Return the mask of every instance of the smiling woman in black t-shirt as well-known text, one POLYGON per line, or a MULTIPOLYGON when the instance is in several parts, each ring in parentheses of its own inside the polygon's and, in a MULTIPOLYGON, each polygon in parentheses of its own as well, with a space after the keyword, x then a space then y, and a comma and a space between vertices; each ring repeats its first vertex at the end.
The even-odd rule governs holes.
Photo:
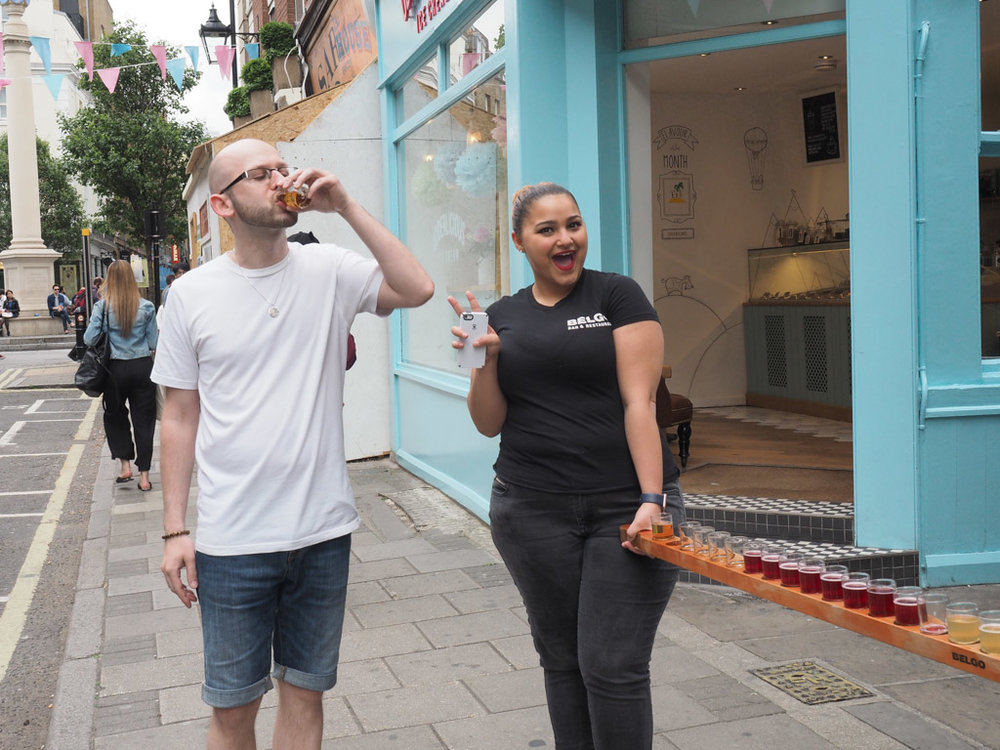
MULTIPOLYGON (((655 310, 632 278, 583 268, 588 246, 586 226, 571 192, 550 182, 526 187, 513 196, 512 240, 532 266, 534 284, 489 306, 489 333, 470 342, 456 325, 454 346, 486 347, 485 366, 472 371, 468 401, 471 418, 482 435, 501 435, 490 507, 492 536, 524 600, 534 641, 545 675, 546 692, 557 748, 651 748, 652 736, 649 660, 656 629, 678 576, 675 566, 645 556, 629 541, 619 542, 619 526, 629 523, 628 538, 650 527, 650 517, 667 506, 678 524, 684 515, 676 465, 655 420, 655 395, 662 365, 663 337, 655 310)), ((473 294, 466 294, 472 310, 480 310, 473 294)), ((460 314, 463 305, 449 296, 452 307, 460 314)))

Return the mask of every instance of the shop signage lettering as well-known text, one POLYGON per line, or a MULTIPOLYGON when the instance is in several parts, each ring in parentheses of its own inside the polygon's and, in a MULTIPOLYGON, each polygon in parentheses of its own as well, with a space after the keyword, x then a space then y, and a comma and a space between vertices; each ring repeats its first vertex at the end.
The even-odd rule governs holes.
POLYGON ((671 125, 660 129, 654 137, 654 145, 659 149, 671 142, 676 140, 682 142, 693 151, 698 143, 697 139, 694 135, 692 129, 686 126, 678 125, 671 125))
POLYGON ((404 20, 409 20, 411 17, 416 19, 417 29, 418 33, 422 32, 435 17, 443 10, 450 0, 425 0, 417 7, 418 0, 402 0, 402 7, 404 16, 404 20))
POLYGON ((975 658, 971 658, 963 654, 952 652, 952 656, 953 660, 985 670, 986 666, 985 661, 975 658))
POLYGON ((309 50, 307 58, 313 90, 322 91, 352 80, 377 54, 374 32, 365 19, 361 0, 339 0, 328 17, 322 33, 316 35, 316 41, 309 50))

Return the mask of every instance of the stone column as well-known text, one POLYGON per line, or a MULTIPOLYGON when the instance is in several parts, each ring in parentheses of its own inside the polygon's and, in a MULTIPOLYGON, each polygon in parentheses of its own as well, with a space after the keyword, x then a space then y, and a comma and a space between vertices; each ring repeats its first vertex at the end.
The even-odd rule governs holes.
POLYGON ((62 333, 62 320, 49 318, 46 299, 54 282, 54 261, 61 257, 59 253, 45 247, 41 236, 36 139, 33 99, 33 83, 31 75, 29 30, 22 16, 30 0, 0 0, 0 4, 8 10, 8 20, 4 27, 5 77, 12 79, 7 88, 8 120, 8 152, 11 192, 12 242, 0 255, 4 268, 6 288, 13 289, 21 305, 21 316, 10 326, 13 335, 30 335, 62 333))

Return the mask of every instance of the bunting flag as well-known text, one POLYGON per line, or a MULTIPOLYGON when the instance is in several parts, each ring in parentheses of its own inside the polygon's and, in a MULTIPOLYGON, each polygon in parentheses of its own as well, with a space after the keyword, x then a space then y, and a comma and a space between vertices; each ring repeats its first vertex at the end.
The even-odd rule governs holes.
POLYGON ((129 52, 132 48, 131 44, 121 43, 111 43, 111 57, 119 56, 129 52))
POLYGON ((0 78, 0 89, 10 85, 12 83, 12 79, 6 78, 0 78))
POLYGON ((235 54, 235 49, 226 45, 219 45, 215 47, 216 56, 222 78, 227 80, 231 79, 232 64, 235 54))
POLYGON ((161 74, 161 80, 166 80, 166 45, 152 45, 148 48, 158 63, 161 74))
POLYGON ((259 58, 260 54, 260 47, 259 43, 248 43, 244 45, 244 49, 248 55, 249 59, 255 59, 259 58))
POLYGON ((101 69, 97 71, 103 82, 104 82, 110 93, 114 93, 117 83, 119 75, 121 69, 118 66, 113 68, 101 69))
POLYGON ((199 47, 195 46, 186 46, 185 49, 192 63, 192 67, 196 72, 198 68, 199 56, 199 47))
POLYGON ((64 74, 49 74, 43 77, 47 86, 55 101, 58 101, 63 80, 65 76, 64 74))
POLYGON ((3 34, 4 33, 0 32, 0 73, 3 73, 5 68, 5 54, 3 38, 3 34))
POLYGON ((182 90, 184 73, 186 68, 186 64, 183 57, 177 57, 166 62, 166 68, 169 72, 179 90, 182 90))
POLYGON ((51 74, 51 56, 49 38, 44 37, 30 36, 30 42, 40 57, 47 74, 51 74))
POLYGON ((94 73, 94 62, 93 43, 89 41, 77 41, 73 43, 84 62, 91 81, 93 81, 94 73))

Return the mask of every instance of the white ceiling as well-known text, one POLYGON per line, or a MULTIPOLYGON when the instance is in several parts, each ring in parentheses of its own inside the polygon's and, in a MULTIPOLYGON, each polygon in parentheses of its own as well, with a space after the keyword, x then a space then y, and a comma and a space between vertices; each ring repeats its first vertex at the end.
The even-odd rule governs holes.
MULTIPOLYGON (((675 93, 694 92, 732 95, 737 87, 745 87, 747 92, 806 91, 835 86, 846 86, 846 46, 845 37, 841 36, 718 53, 703 57, 699 56, 650 62, 650 87, 654 93, 675 93), (834 71, 817 71, 812 67, 820 55, 833 55, 839 62, 834 71)), ((985 97, 1000 97, 1000 0, 989 0, 980 3, 982 35, 982 85, 985 97)))

